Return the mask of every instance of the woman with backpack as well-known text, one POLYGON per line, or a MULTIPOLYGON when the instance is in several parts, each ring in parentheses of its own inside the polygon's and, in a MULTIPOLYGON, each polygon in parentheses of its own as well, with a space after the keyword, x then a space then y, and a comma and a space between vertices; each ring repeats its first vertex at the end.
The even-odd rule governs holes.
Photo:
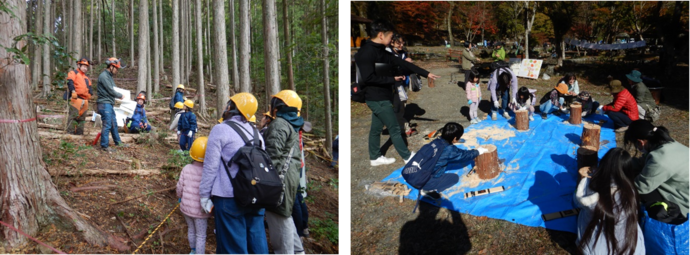
POLYGON ((637 192, 631 179, 630 172, 625 172, 633 167, 633 158, 623 148, 613 148, 607 152, 601 161, 598 168, 593 169, 593 175, 590 177, 590 167, 584 167, 579 170, 580 180, 573 199, 577 206, 581 209, 578 215, 577 228, 578 237, 577 242, 579 250, 584 254, 645 254, 645 250, 643 234, 638 222, 637 192))
MULTIPOLYGON (((268 254, 267 240, 264 227, 264 217, 265 209, 255 209, 240 206, 236 200, 233 185, 228 174, 237 175, 239 168, 238 164, 231 164, 226 171, 224 163, 229 162, 245 143, 240 134, 229 125, 222 124, 214 126, 209 134, 204 161, 202 178, 199 187, 200 202, 204 212, 213 213, 215 218, 216 238, 217 247, 216 254, 268 254)), ((244 135, 249 138, 254 138, 253 128, 248 121, 255 113, 258 106, 257 99, 250 93, 238 93, 231 97, 224 112, 224 116, 230 116, 224 122, 233 122, 245 130, 244 135)), ((259 134, 257 138, 261 143, 261 148, 264 148, 264 139, 259 134)))

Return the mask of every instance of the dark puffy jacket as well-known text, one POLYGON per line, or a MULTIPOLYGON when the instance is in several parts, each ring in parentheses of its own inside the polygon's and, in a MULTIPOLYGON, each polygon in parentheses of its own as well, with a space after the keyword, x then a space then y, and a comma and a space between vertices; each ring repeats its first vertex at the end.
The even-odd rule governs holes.
POLYGON ((170 105, 169 104, 170 109, 174 109, 174 105, 178 102, 184 102, 184 99, 183 92, 178 90, 175 94, 171 100, 170 105))
POLYGON ((192 131, 197 132, 197 122, 195 114, 192 112, 186 112, 181 115, 179 120, 178 123, 178 131, 186 132, 191 130, 192 131))
POLYGON ((132 121, 130 125, 130 129, 135 128, 139 128, 140 123, 148 123, 146 115, 146 112, 142 105, 137 105, 132 117, 131 116, 132 121))

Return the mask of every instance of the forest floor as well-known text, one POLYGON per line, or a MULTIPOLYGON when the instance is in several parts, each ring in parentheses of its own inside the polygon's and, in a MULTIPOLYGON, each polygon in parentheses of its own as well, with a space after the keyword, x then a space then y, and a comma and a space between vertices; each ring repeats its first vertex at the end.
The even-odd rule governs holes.
MULTIPOLYGON (((132 253, 177 205, 175 188, 185 157, 174 152, 180 148, 174 138, 175 134, 167 129, 169 118, 167 110, 169 99, 149 101, 146 112, 166 111, 156 116, 149 116, 149 120, 154 127, 158 127, 158 137, 142 136, 134 139, 129 148, 118 148, 112 153, 103 152, 98 145, 90 145, 101 128, 95 128, 88 112, 84 138, 72 139, 52 139, 41 136, 44 163, 60 193, 69 206, 89 222, 126 242, 131 248, 127 253, 132 253), (86 175, 79 173, 86 169, 103 169, 124 171, 135 169, 147 169, 160 170, 161 174, 145 175, 130 174, 86 175), (83 187, 95 187, 101 189, 89 190, 74 190, 83 187), (72 172, 76 176, 61 176, 57 174, 72 172)), ((310 153, 305 153, 308 178, 308 202, 310 237, 302 239, 307 253, 338 253, 338 168, 329 168, 329 163, 310 153)), ((187 235, 187 225, 180 210, 175 210, 171 216, 141 248, 138 253, 157 254, 186 253, 190 251, 187 235)), ((109 247, 91 247, 78 233, 52 225, 42 228, 36 238, 67 253, 120 253, 109 247)), ((61 97, 63 91, 57 91, 51 99, 35 99, 35 104, 43 108, 39 114, 66 114, 66 103, 61 97)), ((118 87, 136 92, 136 68, 126 68, 113 78, 118 87)), ((214 233, 214 220, 210 217, 206 243, 206 253, 216 253, 216 237, 214 233)), ((11 252, 26 253, 51 253, 30 240, 25 247, 11 252)), ((203 123, 197 136, 207 136, 216 122, 214 117, 198 120, 203 123)), ((207 91, 207 105, 215 106, 216 96, 215 91, 207 91)), ((161 84, 161 93, 167 97, 172 94, 172 90, 164 86, 167 82, 161 84)), ((90 77, 94 85, 101 70, 94 70, 90 77)), ((62 119, 48 120, 48 124, 64 126, 62 119)), ((96 107, 93 99, 89 107, 89 112, 96 107)), ((61 129, 52 133, 65 133, 61 129)), ((309 136, 315 141, 320 137, 309 136)), ((273 251, 269 242, 269 251, 273 251)), ((163 97, 158 95, 153 98, 163 97)))
MULTIPOLYGON (((368 157, 368 135, 372 114, 365 104, 351 103, 351 165, 351 210, 352 214, 351 243, 352 254, 568 254, 576 254, 576 234, 537 227, 530 227, 501 220, 461 213, 421 202, 417 213, 411 213, 416 201, 405 199, 401 204, 396 196, 383 196, 366 191, 365 185, 381 180, 405 164, 392 146, 385 156, 396 158, 396 163, 386 166, 370 167, 368 157)), ((438 56, 425 60, 415 60, 416 65, 442 77, 435 81, 435 88, 428 88, 423 78, 424 88, 419 92, 410 92, 406 113, 414 116, 413 123, 417 123, 419 134, 408 138, 410 151, 418 151, 424 143, 423 136, 451 121, 457 122, 466 127, 470 124, 467 115, 468 108, 464 90, 457 86, 458 81, 465 81, 458 62, 446 62, 444 57, 447 50, 442 47, 410 47, 409 51, 436 52, 438 56)), ((605 78, 608 74, 616 76, 629 73, 632 67, 623 65, 612 66, 608 65, 566 65, 547 81, 519 78, 519 85, 537 89, 538 98, 551 89, 566 71, 584 72, 583 76, 578 76, 581 91, 590 91, 596 100, 604 104, 612 102, 612 97, 604 90, 605 78)), ((661 104, 662 115, 655 125, 662 125, 668 128, 674 139, 687 146, 689 142, 688 133, 688 64, 677 66, 678 86, 666 85, 661 104)), ((482 100, 478 114, 480 118, 487 118, 490 94, 486 89, 487 78, 482 78, 482 100)), ((616 134, 617 145, 622 148, 622 134, 616 134)), ((653 67, 641 66, 642 73, 650 75, 644 71, 653 67)), ((381 143, 388 139, 389 135, 382 135, 381 143)))

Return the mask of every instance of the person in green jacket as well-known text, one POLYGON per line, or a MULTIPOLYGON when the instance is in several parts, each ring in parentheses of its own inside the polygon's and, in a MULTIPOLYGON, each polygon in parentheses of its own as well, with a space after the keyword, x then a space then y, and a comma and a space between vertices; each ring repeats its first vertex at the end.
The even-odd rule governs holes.
POLYGON ((639 171, 639 175, 635 176, 634 183, 638 190, 641 199, 651 218, 667 223, 678 224, 687 221, 688 209, 689 171, 690 167, 688 155, 689 151, 688 147, 676 142, 671 138, 667 129, 662 126, 655 126, 647 120, 636 120, 630 124, 624 136, 624 141, 628 146, 632 146, 644 153, 637 163, 635 171, 639 171))
POLYGON ((270 103, 270 114, 275 117, 269 124, 264 133, 266 151, 270 156, 274 169, 278 170, 284 185, 284 192, 285 196, 282 204, 275 208, 266 208, 265 217, 269 230, 270 242, 276 254, 294 254, 304 253, 303 247, 292 218, 292 212, 298 189, 300 174, 300 168, 299 129, 304 125, 304 121, 300 114, 302 102, 298 94, 291 90, 284 90, 272 96, 270 103))
POLYGON ((123 99, 123 95, 114 90, 115 83, 112 76, 116 75, 120 67, 121 59, 111 58, 106 60, 107 68, 99 75, 98 80, 97 93, 98 97, 97 102, 97 107, 98 111, 101 116, 102 124, 101 140, 100 144, 102 149, 107 152, 113 152, 114 150, 108 147, 109 145, 109 140, 108 135, 111 133, 116 146, 129 147, 122 143, 119 136, 117 123, 113 106, 115 102, 115 98, 122 100, 123 99))
POLYGON ((505 61, 505 49, 501 46, 503 46, 503 43, 500 42, 496 44, 496 49, 493 51, 492 56, 494 62, 499 61, 505 61))
POLYGON ((637 103, 638 107, 639 119, 645 119, 646 113, 656 106, 656 102, 652 96, 650 91, 646 85, 642 81, 640 72, 634 69, 630 74, 626 74, 628 82, 631 87, 630 91, 633 95, 637 103))

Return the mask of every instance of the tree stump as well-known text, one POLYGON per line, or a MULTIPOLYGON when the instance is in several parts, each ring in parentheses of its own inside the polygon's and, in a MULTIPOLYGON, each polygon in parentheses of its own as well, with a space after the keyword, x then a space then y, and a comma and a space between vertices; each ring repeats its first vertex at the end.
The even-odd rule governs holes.
POLYGON ((600 133, 601 127, 598 125, 589 123, 584 125, 583 131, 581 137, 581 146, 589 146, 593 147, 598 151, 600 147, 600 133))
POLYGON ((574 103, 570 105, 570 118, 569 120, 570 124, 577 125, 581 124, 581 117, 582 109, 582 105, 578 103, 574 103))
POLYGON ((515 125, 517 129, 518 130, 529 130, 529 112, 526 110, 519 110, 515 111, 515 125))
POLYGON ((496 146, 492 145, 483 145, 479 147, 485 148, 489 151, 475 158, 476 173, 478 174, 480 179, 491 179, 497 176, 500 172, 496 146))
POLYGON ((598 153, 597 155, 598 150, 595 148, 591 146, 581 146, 577 151, 577 169, 579 169, 583 167, 596 167, 598 164, 598 153))
POLYGON ((430 88, 434 88, 435 87, 434 83, 434 79, 428 78, 427 79, 428 83, 428 87, 430 88))

